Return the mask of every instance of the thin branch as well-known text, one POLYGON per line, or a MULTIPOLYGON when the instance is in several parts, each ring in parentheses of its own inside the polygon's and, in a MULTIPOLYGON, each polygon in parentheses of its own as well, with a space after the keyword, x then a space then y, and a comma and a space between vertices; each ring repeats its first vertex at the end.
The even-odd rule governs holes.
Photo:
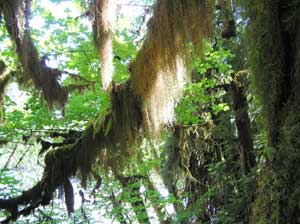
POLYGON ((38 212, 42 214, 46 219, 47 220, 53 220, 53 218, 49 215, 48 215, 40 209, 38 209, 38 212))
POLYGON ((96 52, 96 50, 95 50, 89 49, 91 50, 76 50, 60 51, 56 51, 52 53, 47 53, 48 56, 55 56, 67 54, 78 53, 92 52, 96 52))
POLYGON ((37 132, 42 132, 51 134, 51 133, 55 132, 59 132, 64 133, 72 131, 73 132, 81 132, 81 131, 70 129, 53 128, 45 129, 35 129, 26 128, 22 129, 16 129, 13 131, 10 132, 22 131, 37 132))
POLYGON ((87 53, 84 49, 83 52, 85 56, 87 59, 88 63, 92 70, 95 76, 96 75, 97 77, 98 74, 97 73, 92 65, 91 61, 88 55, 87 54, 87 53))
POLYGON ((67 86, 63 87, 69 92, 71 92, 77 90, 81 92, 83 90, 88 88, 92 86, 94 86, 95 83, 90 83, 92 84, 71 84, 67 86))
POLYGON ((85 82, 91 83, 94 84, 97 82, 93 81, 92 81, 83 77, 78 74, 73 73, 66 71, 62 71, 63 74, 66 74, 76 79, 79 79, 85 82))
POLYGON ((18 144, 15 144, 15 146, 9 156, 9 157, 6 162, 3 168, 3 169, 7 169, 8 166, 11 160, 11 159, 16 151, 18 144))
POLYGON ((32 147, 28 147, 22 155, 15 166, 15 168, 17 168, 19 164, 20 164, 27 153, 31 148, 32 147))
POLYGON ((174 128, 181 127, 187 128, 194 127, 204 126, 207 122, 206 123, 202 122, 204 123, 192 124, 188 125, 182 124, 174 124, 174 128))
POLYGON ((132 7, 130 6, 135 7, 139 7, 150 8, 154 7, 152 5, 148 5, 138 4, 116 4, 119 6, 128 6, 132 7))

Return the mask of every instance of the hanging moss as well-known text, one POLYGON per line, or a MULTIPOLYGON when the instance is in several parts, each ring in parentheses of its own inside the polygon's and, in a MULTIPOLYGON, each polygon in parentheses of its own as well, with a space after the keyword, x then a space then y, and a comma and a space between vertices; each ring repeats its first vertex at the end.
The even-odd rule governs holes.
POLYGON ((207 194, 210 179, 208 169, 209 164, 211 164, 214 159, 218 160, 215 155, 217 152, 215 143, 211 134, 213 126, 207 123, 207 124, 192 126, 175 126, 172 137, 170 138, 166 147, 166 160, 163 164, 162 174, 164 182, 171 194, 173 194, 180 202, 180 198, 183 197, 181 189, 177 187, 180 186, 184 183, 184 192, 187 193, 188 201, 187 206, 177 202, 174 206, 179 217, 181 212, 188 211, 191 216, 182 219, 181 222, 187 222, 192 215, 196 221, 200 223, 209 222, 209 213, 207 210, 208 203, 203 199, 206 192, 207 194))
POLYGON ((59 80, 61 74, 58 70, 52 69, 43 64, 33 43, 30 35, 28 18, 30 13, 31 0, 26 1, 13 0, 9 1, 0 1, 0 11, 4 16, 4 18, 8 32, 12 40, 15 44, 16 51, 23 70, 26 76, 30 78, 33 82, 34 86, 39 90, 41 90, 44 98, 50 107, 56 103, 62 106, 66 103, 67 97, 67 93, 65 89, 63 89, 58 80, 59 80))
POLYGON ((112 91, 112 100, 111 117, 108 124, 106 126, 106 131, 109 130, 109 134, 106 135, 106 150, 102 152, 100 158, 100 162, 104 163, 104 167, 112 169, 116 174, 124 169, 125 166, 129 164, 130 160, 134 157, 137 152, 137 148, 140 144, 142 137, 141 128, 142 120, 141 103, 139 97, 135 96, 131 87, 131 83, 129 82, 119 86, 115 86, 112 91))
POLYGON ((188 58, 188 51, 187 44, 190 42, 196 46, 201 52, 203 38, 210 34, 211 24, 211 1, 201 0, 192 0, 188 1, 182 0, 170 0, 162 1, 157 2, 154 8, 153 17, 148 24, 148 31, 142 46, 134 61, 130 64, 129 68, 135 93, 142 98, 144 115, 148 119, 144 122, 154 131, 160 128, 162 124, 172 120, 164 114, 172 114, 174 103, 174 98, 179 98, 185 75, 184 65, 188 58))
POLYGON ((211 24, 211 2, 206 0, 193 0, 189 1, 181 0, 169 0, 165 1, 157 1, 154 10, 152 19, 148 22, 148 31, 144 43, 137 56, 135 61, 131 64, 132 74, 135 83, 140 85, 135 87, 140 96, 145 96, 148 91, 158 71, 163 71, 168 69, 172 70, 176 70, 178 57, 181 58, 187 59, 187 45, 190 41, 201 50, 203 38, 210 34, 211 24))
POLYGON ((99 158, 100 165, 108 169, 113 169, 117 173, 123 170, 125 166, 133 155, 135 150, 131 150, 139 141, 139 131, 141 123, 141 113, 138 101, 132 94, 131 90, 125 86, 116 86, 112 91, 112 108, 105 116, 100 119, 100 123, 96 124, 90 124, 86 129, 81 137, 73 144, 67 145, 62 148, 55 149, 47 153, 45 160, 46 164, 46 170, 61 170, 60 174, 55 174, 57 180, 52 180, 54 184, 50 184, 56 187, 56 183, 60 183, 64 178, 75 175, 77 171, 80 171, 83 180, 83 184, 85 184, 88 176, 91 172, 93 166, 99 158))
POLYGON ((103 88, 106 89, 110 86, 113 78, 114 69, 113 64, 113 39, 114 29, 116 17, 116 4, 115 0, 92 0, 93 24, 93 28, 94 38, 97 48, 99 52, 101 65, 101 75, 103 88))

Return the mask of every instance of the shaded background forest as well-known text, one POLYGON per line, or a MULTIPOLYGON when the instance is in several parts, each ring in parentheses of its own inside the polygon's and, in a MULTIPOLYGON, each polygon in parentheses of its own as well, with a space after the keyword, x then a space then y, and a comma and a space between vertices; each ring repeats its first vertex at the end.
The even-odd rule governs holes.
POLYGON ((135 0, 131 1, 101 0, 74 0, 70 1, 48 0, 1 0, 0 5, 1 22, 0 29, 0 210, 1 223, 13 222, 22 223, 125 223, 300 223, 299 158, 300 137, 299 62, 299 15, 300 3, 296 0, 215 1, 211 0, 135 0))

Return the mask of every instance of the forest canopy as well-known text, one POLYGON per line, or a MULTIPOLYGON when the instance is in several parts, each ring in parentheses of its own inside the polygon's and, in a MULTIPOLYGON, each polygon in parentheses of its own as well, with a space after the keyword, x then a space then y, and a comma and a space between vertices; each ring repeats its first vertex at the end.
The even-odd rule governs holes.
POLYGON ((281 223, 296 224, 300 222, 299 148, 300 144, 300 79, 300 44, 300 2, 295 0, 43 0, 0 0, 0 223, 7 223, 188 223, 246 223, 281 223))

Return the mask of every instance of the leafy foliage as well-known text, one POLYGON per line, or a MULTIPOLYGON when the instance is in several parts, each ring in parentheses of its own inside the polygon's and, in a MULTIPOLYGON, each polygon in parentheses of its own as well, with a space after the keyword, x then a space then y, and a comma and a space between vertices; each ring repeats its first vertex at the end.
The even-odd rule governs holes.
MULTIPOLYGON (((220 86, 229 84, 231 81, 231 76, 233 72, 231 66, 228 62, 233 56, 229 51, 221 48, 215 51, 209 43, 205 43, 205 50, 203 59, 194 55, 189 66, 193 73, 192 78, 193 82, 187 85, 185 89, 185 94, 181 100, 181 101, 175 110, 177 114, 177 118, 180 123, 186 124, 198 124, 204 121, 210 120, 212 116, 217 116, 220 112, 229 110, 229 106, 221 99, 227 92, 220 86)), ((193 48, 190 53, 193 54, 193 48)))

